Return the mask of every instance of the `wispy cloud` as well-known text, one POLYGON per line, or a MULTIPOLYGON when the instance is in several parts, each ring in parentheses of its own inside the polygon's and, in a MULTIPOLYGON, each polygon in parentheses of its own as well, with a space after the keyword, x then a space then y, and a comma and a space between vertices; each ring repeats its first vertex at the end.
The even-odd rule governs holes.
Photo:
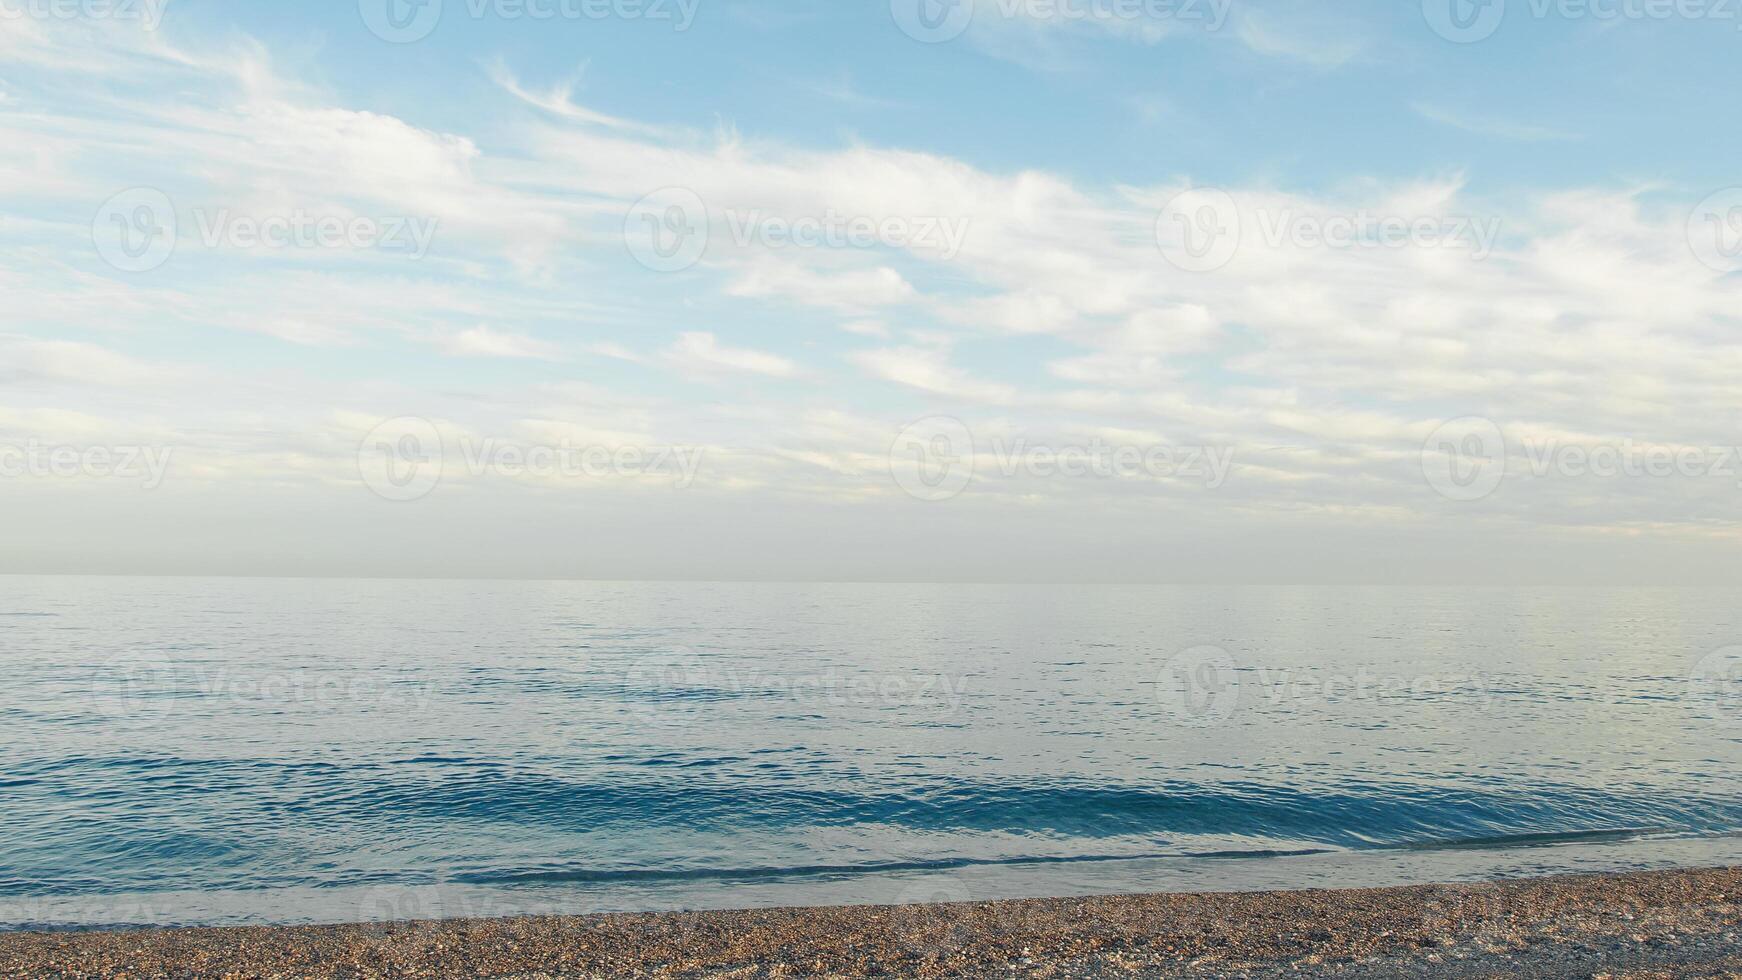
MULTIPOLYGON (((733 448, 707 471, 719 486, 854 503, 889 493, 889 441, 906 421, 945 409, 1061 441, 1125 431, 1253 449, 1251 476, 1211 501, 1166 500, 1184 519, 1259 513, 1310 531, 1325 514, 1371 514, 1428 527, 1446 514, 1420 477, 1421 442, 1446 415, 1483 414, 1514 433, 1643 434, 1675 446, 1723 445, 1734 396, 1735 276, 1690 254, 1688 209, 1634 187, 1599 186, 1477 199, 1443 160, 1412 174, 1292 183, 1209 173, 1120 184, 1079 169, 825 135, 804 139, 710 130, 704 112, 682 130, 583 106, 576 79, 530 87, 498 63, 480 115, 414 119, 286 77, 262 46, 244 43, 189 56, 167 41, 27 20, 0 48, 12 100, 0 114, 0 280, 9 322, 0 343, 0 419, 42 438, 88 439, 92 427, 150 427, 200 460, 201 493, 260 482, 336 493, 356 488, 356 448, 369 419, 415 416, 482 432, 577 431, 733 448), (238 215, 435 219, 428 255, 207 246, 198 229, 219 208, 238 215), (93 217, 119 190, 161 189, 181 232, 161 268, 127 273, 93 249, 93 217), (691 267, 659 272, 633 259, 631 206, 670 187, 693 193, 699 213, 657 214, 656 230, 711 232, 691 267), (747 214, 765 222, 842 221, 907 231, 946 222, 965 231, 950 249, 917 235, 861 243, 735 234, 747 214), (1187 187, 1226 194, 1237 229, 1225 263, 1197 270, 1168 250, 1172 234, 1220 232, 1213 213, 1165 210, 1187 187), (1335 236, 1366 221, 1441 232, 1498 221, 1487 257, 1450 240, 1335 236), (493 359, 457 384, 464 362, 419 375, 399 354, 493 359), (560 360, 570 382, 553 385, 541 360, 560 360), (625 377, 675 393, 611 389, 625 377), (160 384, 160 379, 222 377, 222 384, 160 384), (154 339, 174 356, 136 353, 154 339)), ((1742 523, 1742 502, 1665 480, 1618 494, 1542 479, 1462 519, 1612 531, 1650 518, 1698 534, 1742 523)), ((1366 50, 1263 15, 1239 21, 1245 44, 1312 67, 1342 65, 1366 50)), ((1420 101, 1414 111, 1437 123, 1512 140, 1575 139, 1570 133, 1470 116, 1420 101)), ((1067 481, 1021 487, 1024 504, 1071 509, 1133 488, 1067 481)), ((1166 495, 1151 485, 1129 499, 1135 520, 1166 495)), ((959 512, 986 516, 1007 501, 962 499, 959 512)))
POLYGON ((748 374, 790 379, 800 373, 798 365, 790 359, 762 351, 721 345, 711 332, 685 332, 664 354, 666 362, 685 374, 702 375, 726 373, 748 374))
POLYGON ((1579 134, 1546 126, 1514 122, 1490 116, 1462 114, 1439 106, 1418 102, 1411 105, 1412 110, 1425 119, 1469 133, 1508 141, 1535 142, 1574 141, 1582 138, 1579 134))
POLYGON ((553 345, 519 333, 501 331, 481 325, 440 338, 440 347, 449 356, 464 357, 473 356, 482 357, 552 360, 558 357, 558 351, 553 345))

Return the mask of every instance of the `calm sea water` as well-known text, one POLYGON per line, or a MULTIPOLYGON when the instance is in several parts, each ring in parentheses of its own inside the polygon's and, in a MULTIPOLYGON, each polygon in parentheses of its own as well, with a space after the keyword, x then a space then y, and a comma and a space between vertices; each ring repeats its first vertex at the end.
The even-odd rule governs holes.
POLYGON ((1742 862, 1742 617, 1732 591, 780 585, 0 578, 0 826, 0 927, 323 921, 528 912, 940 900, 1126 891, 1375 884, 1544 871, 1742 862))

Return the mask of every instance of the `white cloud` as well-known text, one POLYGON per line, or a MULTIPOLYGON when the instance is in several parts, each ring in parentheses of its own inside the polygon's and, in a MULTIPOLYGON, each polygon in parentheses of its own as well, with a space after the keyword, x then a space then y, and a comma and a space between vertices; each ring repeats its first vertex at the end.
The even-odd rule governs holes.
POLYGON ((507 358, 555 359, 559 356, 556 349, 548 343, 520 334, 495 330, 487 326, 479 326, 447 336, 439 341, 445 354, 458 357, 471 356, 507 358))
POLYGON ((1012 386, 977 379, 949 363, 945 352, 935 349, 901 347, 857 352, 851 355, 852 360, 872 376, 898 384, 961 401, 999 405, 1011 403, 1016 397, 1016 389, 1012 386))
POLYGON ((742 373, 782 378, 795 377, 800 371, 793 361, 777 355, 745 348, 733 348, 720 345, 712 332, 684 332, 664 354, 667 363, 688 374, 742 373))
POLYGON ((855 320, 840 325, 845 332, 855 335, 883 339, 887 339, 890 335, 888 327, 884 324, 875 320, 855 320))
POLYGON ((1473 134, 1523 142, 1571 141, 1581 139, 1578 134, 1547 126, 1515 122, 1484 115, 1469 115, 1433 105, 1419 102, 1410 106, 1417 114, 1428 120, 1473 134))
POLYGON ((180 373, 163 366, 149 364, 94 344, 70 341, 46 341, 0 337, 0 385, 39 382, 117 387, 135 387, 175 383, 180 373))
POLYGON ((1364 41, 1352 32, 1347 19, 1330 17, 1331 8, 1323 4, 1314 3, 1297 8, 1279 4, 1263 8, 1247 7, 1235 19, 1236 36, 1251 50, 1262 55, 1297 61, 1319 68, 1336 68, 1348 62, 1361 52, 1364 41))
MULTIPOLYGON (((1011 428, 1077 439, 1108 431, 1229 444, 1251 452, 1257 477, 1197 512, 1382 513, 1391 519, 1443 517, 1413 461, 1434 418, 1484 413, 1512 432, 1639 433, 1672 445, 1721 445, 1736 401, 1735 282, 1688 255, 1685 208, 1662 205, 1662 189, 1598 187, 1488 203, 1472 201, 1462 175, 1348 183, 1306 194, 1267 184, 1225 187, 1242 209, 1241 247, 1224 267, 1194 274, 1171 264, 1154 242, 1158 210, 1184 182, 1117 188, 1036 170, 993 170, 939 154, 852 143, 831 150, 643 124, 578 106, 572 83, 536 91, 498 70, 502 103, 532 105, 487 134, 448 132, 352 106, 281 79, 260 50, 193 59, 158 40, 99 44, 143 77, 136 90, 51 83, 117 77, 115 64, 31 21, 0 43, 0 60, 46 82, 12 87, 0 124, 0 203, 29 215, 0 226, 0 279, 9 321, 0 349, 0 407, 14 426, 93 428, 141 416, 188 447, 209 479, 355 481, 356 427, 379 415, 426 415, 497 434, 573 432, 731 447, 713 472, 724 489, 855 500, 889 493, 886 452, 899 423, 943 401, 1011 428), (91 212, 110 192, 143 181, 163 181, 181 207, 216 205, 274 213, 300 205, 343 215, 424 214, 441 218, 437 250, 420 263, 364 254, 316 264, 301 256, 221 256, 187 238, 160 274, 122 277, 90 254, 91 212), (460 356, 524 359, 577 355, 663 365, 685 376, 818 379, 715 405, 689 394, 670 403, 597 389, 479 385, 460 394, 398 375, 392 355, 419 344, 460 356), (961 247, 776 248, 726 235, 723 215, 753 210, 786 219, 827 214, 965 223, 961 247), (670 185, 694 189, 717 230, 699 267, 650 282, 625 256, 622 219, 631 201, 670 185), (1316 226, 1359 212, 1433 222, 1489 216, 1504 220, 1493 256, 1435 246, 1340 247, 1267 237, 1268 226, 1298 218, 1316 226), (240 350, 224 400, 164 366, 119 353, 162 335, 193 345, 219 331, 240 350), (674 341, 558 343, 537 338, 619 336, 660 323, 711 324, 674 341), (375 385, 340 386, 297 366, 331 357, 376 369, 375 385), (847 381, 886 417, 852 414, 833 384, 847 381), (822 352, 802 365, 777 344, 793 335, 822 352), (276 363, 276 340, 310 347, 276 363)), ((1695 529, 1738 519, 1735 503, 1682 500, 1667 482, 1627 495, 1543 489, 1464 516, 1527 520, 1533 511, 1588 528, 1637 527, 1658 493, 1669 523, 1695 529)), ((1358 54, 1267 11, 1240 24, 1245 42, 1269 53, 1334 65, 1358 54)), ((1094 496, 1107 488, 1062 482, 1029 489, 1032 500, 1094 496)))
POLYGON ((760 261, 741 272, 727 288, 727 294, 745 298, 782 298, 814 306, 844 309, 872 309, 910 302, 917 296, 915 289, 895 270, 885 267, 862 268, 836 272, 813 269, 795 262, 760 261))

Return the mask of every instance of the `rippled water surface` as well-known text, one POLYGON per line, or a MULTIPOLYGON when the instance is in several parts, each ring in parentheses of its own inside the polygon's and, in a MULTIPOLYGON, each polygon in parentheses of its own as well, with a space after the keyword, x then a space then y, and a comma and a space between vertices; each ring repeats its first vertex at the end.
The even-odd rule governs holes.
POLYGON ((0 926, 330 920, 542 911, 919 900, 1114 891, 1362 884, 1534 871, 1742 862, 1742 698, 1737 690, 1738 598, 1732 591, 773 585, 0 578, 0 746, 0 926))

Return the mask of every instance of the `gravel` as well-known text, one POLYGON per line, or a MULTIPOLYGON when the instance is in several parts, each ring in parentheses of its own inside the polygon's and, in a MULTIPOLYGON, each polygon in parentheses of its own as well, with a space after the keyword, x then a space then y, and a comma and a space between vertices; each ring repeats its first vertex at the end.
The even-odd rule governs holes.
POLYGON ((0 934, 0 977, 270 977, 303 978, 431 977, 1029 977, 1056 978, 1157 977, 1728 977, 1742 980, 1742 868, 1527 878, 1487 883, 1356 890, 1116 896, 913 906, 866 906, 293 927, 0 934))

